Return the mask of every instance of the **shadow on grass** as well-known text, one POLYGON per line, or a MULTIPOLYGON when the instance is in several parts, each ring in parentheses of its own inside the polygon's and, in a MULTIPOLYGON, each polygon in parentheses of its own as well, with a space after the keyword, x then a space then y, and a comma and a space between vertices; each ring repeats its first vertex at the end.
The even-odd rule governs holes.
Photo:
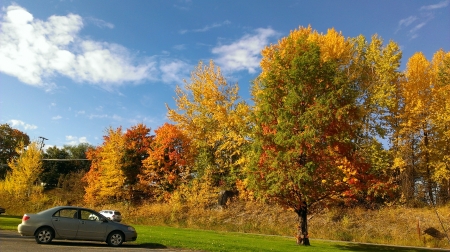
POLYGON ((157 243, 142 243, 137 245, 136 246, 136 247, 143 248, 160 249, 166 249, 167 247, 165 245, 157 243))
POLYGON ((80 246, 87 247, 97 247, 102 248, 106 247, 110 249, 121 248, 121 249, 126 248, 138 248, 157 249, 167 249, 167 246, 157 243, 143 243, 139 244, 127 243, 123 243, 121 246, 117 247, 112 247, 108 246, 108 244, 100 242, 78 241, 59 240, 55 240, 50 243, 46 245, 51 246, 72 246, 76 247, 80 246))
POLYGON ((440 249, 436 249, 418 248, 414 247, 398 246, 373 245, 363 244, 346 244, 344 245, 337 245, 333 246, 343 251, 352 251, 359 252, 357 251, 365 252, 369 252, 390 251, 412 252, 429 252, 434 250, 437 251, 447 251, 449 250, 440 249))

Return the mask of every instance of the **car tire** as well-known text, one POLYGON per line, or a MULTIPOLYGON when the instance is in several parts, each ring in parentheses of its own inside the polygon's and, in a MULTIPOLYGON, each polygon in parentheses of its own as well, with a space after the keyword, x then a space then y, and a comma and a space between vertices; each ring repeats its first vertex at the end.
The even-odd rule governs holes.
POLYGON ((107 244, 110 246, 116 247, 121 246, 125 238, 122 232, 116 231, 112 231, 108 236, 107 240, 107 244))
POLYGON ((47 227, 43 227, 43 228, 38 229, 35 234, 35 239, 38 244, 47 244, 51 242, 53 240, 54 236, 54 232, 51 228, 47 227))

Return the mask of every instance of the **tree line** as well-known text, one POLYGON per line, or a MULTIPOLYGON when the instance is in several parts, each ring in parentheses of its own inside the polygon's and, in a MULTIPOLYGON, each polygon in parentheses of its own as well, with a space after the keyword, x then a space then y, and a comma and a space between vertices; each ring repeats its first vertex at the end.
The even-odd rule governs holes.
POLYGON ((190 80, 176 88, 175 108, 167 107, 169 121, 152 132, 146 125, 139 124, 125 130, 120 127, 106 129, 102 145, 98 146, 53 147, 43 151, 23 133, 2 124, 0 161, 9 164, 8 172, 2 167, 2 189, 13 191, 11 183, 23 180, 20 184, 30 187, 38 180, 52 186, 60 186, 68 172, 83 171, 82 180, 85 184, 85 201, 94 204, 110 201, 134 200, 138 199, 164 201, 187 190, 200 187, 204 190, 238 192, 242 199, 276 202, 293 210, 300 216, 301 238, 307 243, 306 207, 334 202, 341 204, 362 204, 368 206, 390 202, 413 205, 448 203, 450 195, 450 53, 439 49, 430 61, 419 51, 408 59, 405 70, 400 70, 402 55, 400 48, 394 41, 385 42, 377 34, 368 39, 363 36, 346 38, 333 29, 321 34, 309 26, 296 29, 276 43, 262 49, 261 72, 251 85, 252 104, 247 103, 240 97, 238 84, 230 84, 213 61, 206 63, 202 62, 192 71, 190 80), (91 162, 75 164, 40 161, 38 157, 85 158, 91 162), (31 176, 27 169, 32 166, 35 172, 31 176))

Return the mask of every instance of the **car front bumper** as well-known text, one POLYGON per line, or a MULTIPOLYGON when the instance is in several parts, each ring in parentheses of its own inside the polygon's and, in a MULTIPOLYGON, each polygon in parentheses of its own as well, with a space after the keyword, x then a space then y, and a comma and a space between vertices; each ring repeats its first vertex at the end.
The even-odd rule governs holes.
POLYGON ((125 234, 125 241, 136 241, 137 237, 137 233, 135 232, 128 232, 126 233, 125 234))

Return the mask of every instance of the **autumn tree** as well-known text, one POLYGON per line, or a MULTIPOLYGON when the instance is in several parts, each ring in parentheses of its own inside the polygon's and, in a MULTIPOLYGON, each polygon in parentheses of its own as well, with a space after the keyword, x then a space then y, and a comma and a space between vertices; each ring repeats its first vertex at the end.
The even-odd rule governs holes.
POLYGON ((147 157, 143 162, 141 172, 138 176, 141 184, 153 195, 157 198, 169 198, 171 193, 175 190, 182 184, 186 184, 192 176, 190 170, 193 161, 192 154, 193 152, 190 139, 176 126, 171 124, 165 123, 164 125, 155 130, 155 138, 147 152, 147 157))
POLYGON ((260 196, 275 201, 288 208, 293 209, 299 218, 299 243, 309 245, 307 222, 308 207, 319 201, 356 197, 360 191, 373 184, 373 177, 368 174, 369 164, 363 159, 356 143, 357 134, 362 112, 357 105, 357 100, 360 95, 358 73, 348 74, 357 69, 354 65, 355 45, 333 29, 328 30, 328 34, 320 34, 308 27, 301 27, 282 39, 276 44, 268 46, 262 51, 263 58, 261 62, 262 72, 254 82, 252 93, 255 104, 254 110, 255 120, 253 139, 253 155, 251 164, 247 170, 249 178, 248 183, 260 196))
POLYGON ((150 135, 151 129, 142 124, 137 124, 139 125, 133 126, 127 130, 124 136, 126 144, 126 152, 124 158, 124 168, 123 168, 126 178, 126 185, 135 185, 138 181, 138 175, 140 172, 142 166, 142 162, 148 157, 148 152, 154 136, 150 135))
POLYGON ((352 123, 357 124, 354 141, 359 152, 370 165, 369 174, 379 178, 379 183, 373 184, 369 191, 375 198, 371 197, 370 201, 364 200, 366 204, 378 203, 395 197, 393 193, 397 191, 398 169, 393 164, 392 160, 398 145, 397 140, 399 105, 401 99, 400 90, 400 81, 402 74, 399 69, 402 54, 396 42, 390 41, 385 45, 383 39, 376 34, 368 42, 364 36, 360 35, 355 38, 348 38, 353 48, 351 64, 348 64, 346 74, 349 81, 354 83, 358 94, 356 101, 359 113, 359 120, 352 123), (388 186, 392 190, 385 190, 388 186))
POLYGON ((90 203, 100 202, 107 199, 122 200, 129 200, 133 197, 135 189, 134 187, 138 182, 137 177, 140 171, 142 165, 142 161, 148 156, 147 152, 153 137, 149 134, 151 130, 142 124, 134 125, 123 134, 121 126, 116 129, 108 128, 103 144, 94 149, 88 150, 87 157, 91 162, 91 167, 84 177, 84 181, 87 182, 85 200, 90 203))
POLYGON ((432 70, 434 78, 435 86, 433 90, 434 98, 434 102, 431 110, 434 111, 431 118, 435 127, 436 132, 435 137, 436 141, 434 145, 432 156, 432 165, 435 170, 433 174, 433 180, 437 182, 439 187, 438 191, 439 203, 446 203, 450 198, 450 138, 450 56, 450 52, 444 52, 443 50, 439 50, 434 56, 432 62, 432 70))
POLYGON ((184 87, 177 87, 176 92, 177 96, 175 100, 178 108, 172 109, 168 107, 168 117, 192 140, 192 144, 197 151, 194 169, 198 176, 209 180, 211 184, 224 190, 235 189, 236 180, 242 178, 242 166, 245 157, 243 153, 248 143, 249 115, 249 106, 239 98, 238 85, 229 85, 219 69, 211 60, 207 66, 201 61, 191 75, 191 82, 185 82, 184 87))
POLYGON ((116 128, 118 129, 108 128, 102 145, 87 152, 87 157, 91 162, 91 168, 82 179, 87 183, 85 190, 85 201, 92 204, 101 203, 107 200, 117 200, 124 199, 125 197, 124 187, 126 182, 126 178, 124 170, 124 159, 126 151, 126 141, 121 127, 116 128))
POLYGON ((15 195, 18 198, 26 197, 30 197, 31 194, 39 181, 38 182, 38 178, 42 171, 42 155, 39 144, 36 142, 32 142, 26 147, 21 141, 15 151, 20 155, 12 159, 7 163, 11 169, 11 171, 7 173, 4 183, 4 187, 11 195, 15 195))
POLYGON ((0 179, 4 179, 6 174, 9 169, 7 164, 10 160, 19 156, 19 153, 16 152, 16 148, 20 146, 21 141, 24 145, 24 146, 28 146, 30 142, 29 136, 25 133, 16 129, 12 128, 9 124, 1 124, 0 127, 0 179))
POLYGON ((448 89, 449 82, 442 81, 442 73, 449 72, 447 62, 450 55, 441 50, 436 53, 431 62, 427 60, 423 53, 416 53, 408 60, 404 79, 401 83, 402 106, 401 108, 399 133, 399 151, 396 157, 396 163, 405 177, 402 185, 406 201, 409 202, 415 199, 424 200, 432 203, 436 203, 436 194, 434 193, 437 188, 448 188, 448 163, 444 160, 448 159, 448 124, 449 120, 448 103, 449 94, 448 89))

